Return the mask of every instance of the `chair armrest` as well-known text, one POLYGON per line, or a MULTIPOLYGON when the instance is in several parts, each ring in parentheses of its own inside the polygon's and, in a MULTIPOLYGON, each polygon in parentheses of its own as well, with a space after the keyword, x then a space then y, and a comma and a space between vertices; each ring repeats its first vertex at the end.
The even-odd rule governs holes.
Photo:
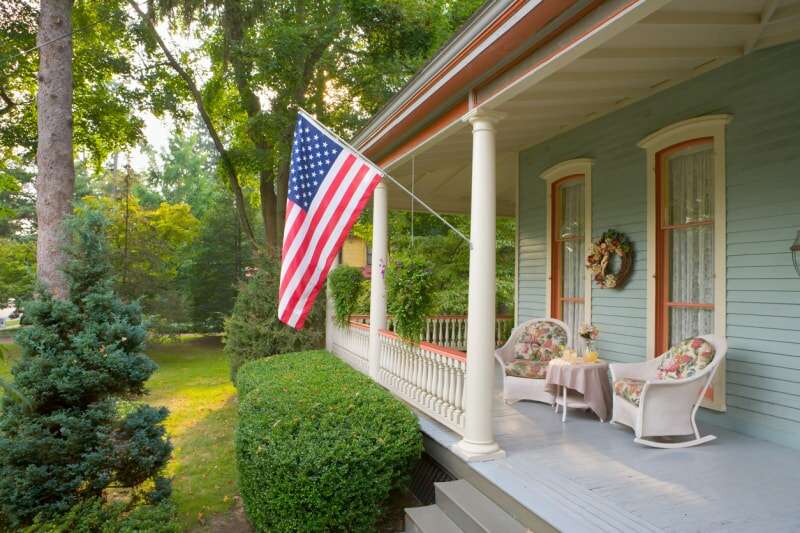
POLYGON ((613 363, 609 365, 612 381, 617 381, 626 378, 631 378, 643 380, 649 380, 653 378, 658 364, 657 358, 639 363, 613 363))

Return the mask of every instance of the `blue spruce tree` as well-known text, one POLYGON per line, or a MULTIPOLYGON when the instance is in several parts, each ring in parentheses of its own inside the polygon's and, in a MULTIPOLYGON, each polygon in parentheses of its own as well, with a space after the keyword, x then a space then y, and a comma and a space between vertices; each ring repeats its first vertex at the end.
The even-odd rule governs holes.
POLYGON ((153 502, 169 496, 170 482, 161 476, 172 451, 163 424, 167 411, 134 402, 145 392, 144 385, 157 366, 143 351, 146 330, 138 303, 123 303, 114 291, 107 244, 104 237, 105 221, 98 213, 88 212, 71 220, 67 229, 72 236, 65 273, 69 281, 70 295, 67 300, 55 299, 43 291, 39 298, 25 306, 24 329, 16 336, 22 355, 13 369, 12 394, 5 395, 0 406, 0 514, 10 528, 26 525, 37 515, 46 518, 61 514, 83 500, 100 496, 109 487, 148 487, 145 498, 153 502))

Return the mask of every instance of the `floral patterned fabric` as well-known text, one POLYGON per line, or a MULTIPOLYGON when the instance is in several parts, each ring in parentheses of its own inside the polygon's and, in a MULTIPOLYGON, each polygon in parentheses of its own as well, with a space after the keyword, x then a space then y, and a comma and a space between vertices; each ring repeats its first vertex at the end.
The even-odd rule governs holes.
POLYGON ((505 371, 507 376, 535 379, 544 379, 546 376, 546 371, 549 363, 518 358, 510 362, 506 367, 505 371))
POLYGON ((713 360, 715 353, 713 345, 701 338, 694 338, 686 340, 671 348, 661 359, 656 374, 656 379, 682 379, 690 377, 707 366, 713 360))
POLYGON ((637 406, 639 406, 641 394, 645 383, 645 381, 632 378, 625 378, 614 382, 614 393, 627 401, 637 406))
POLYGON ((563 328, 556 324, 548 321, 540 321, 527 326, 517 340, 515 347, 515 360, 522 360, 538 361, 546 363, 555 358, 561 357, 562 348, 567 344, 567 335, 563 328))

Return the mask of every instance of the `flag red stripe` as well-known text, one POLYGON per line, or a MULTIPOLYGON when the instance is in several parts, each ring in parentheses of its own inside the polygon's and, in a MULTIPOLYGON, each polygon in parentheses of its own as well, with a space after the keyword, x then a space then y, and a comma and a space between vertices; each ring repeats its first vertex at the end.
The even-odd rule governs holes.
POLYGON ((349 220, 342 230, 332 251, 326 260, 324 268, 313 289, 306 300, 303 310, 297 322, 301 327, 312 308, 317 295, 326 279, 326 275, 329 270, 334 259, 353 226, 357 220, 380 180, 382 176, 379 172, 373 178, 372 182, 363 196, 359 201, 349 220))
POLYGON ((324 206, 334 211, 319 238, 313 245, 315 247, 309 253, 311 260, 306 264, 301 277, 289 299, 286 306, 286 310, 294 311, 300 298, 307 287, 309 280, 317 265, 322 251, 329 240, 333 231, 340 220, 336 215, 342 209, 346 208, 352 199, 353 195, 362 182, 364 176, 368 170, 367 166, 362 164, 358 169, 355 176, 342 197, 335 206, 324 206))
POLYGON ((291 244, 294 240, 305 218, 303 215, 303 210, 292 201, 287 199, 287 205, 286 220, 289 220, 290 217, 294 212, 299 210, 300 212, 296 214, 290 226, 287 226, 285 230, 284 240, 282 252, 282 257, 285 259, 291 244))
POLYGON ((309 232, 315 229, 327 206, 356 160, 355 156, 350 154, 343 165, 326 192, 322 201, 314 213, 309 224, 305 224, 306 231, 300 236, 303 240, 300 246, 290 258, 284 257, 284 261, 289 261, 289 266, 287 273, 291 272, 293 275, 286 275, 281 281, 279 293, 282 294, 292 278, 295 271, 305 255, 309 244, 309 239, 305 238, 309 232))
MULTIPOLYGON (((294 272, 289 270, 286 261, 291 245, 294 241, 307 218, 304 210, 298 206, 291 200, 287 200, 287 219, 292 215, 291 227, 285 228, 284 244, 282 254, 282 266, 280 276, 281 286, 283 281, 284 277, 290 276, 294 272)), ((279 287, 279 299, 283 293, 283 289, 279 287)))

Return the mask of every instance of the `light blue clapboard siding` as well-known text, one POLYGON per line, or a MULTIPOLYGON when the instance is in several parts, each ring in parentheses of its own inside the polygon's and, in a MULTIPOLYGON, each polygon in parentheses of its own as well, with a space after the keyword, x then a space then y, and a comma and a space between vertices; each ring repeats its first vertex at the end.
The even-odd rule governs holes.
POLYGON ((800 279, 792 266, 789 248, 800 226, 800 42, 758 52, 521 152, 519 194, 519 320, 545 314, 546 188, 539 174, 560 161, 581 157, 593 158, 593 238, 611 227, 626 232, 633 241, 636 255, 633 275, 623 290, 593 289, 593 320, 603 331, 598 345, 604 357, 614 361, 636 361, 645 358, 646 316, 646 183, 645 152, 635 145, 641 138, 669 124, 704 114, 729 113, 735 117, 727 129, 727 329, 729 346, 727 413, 704 411, 701 418, 750 434, 800 448, 800 279))

